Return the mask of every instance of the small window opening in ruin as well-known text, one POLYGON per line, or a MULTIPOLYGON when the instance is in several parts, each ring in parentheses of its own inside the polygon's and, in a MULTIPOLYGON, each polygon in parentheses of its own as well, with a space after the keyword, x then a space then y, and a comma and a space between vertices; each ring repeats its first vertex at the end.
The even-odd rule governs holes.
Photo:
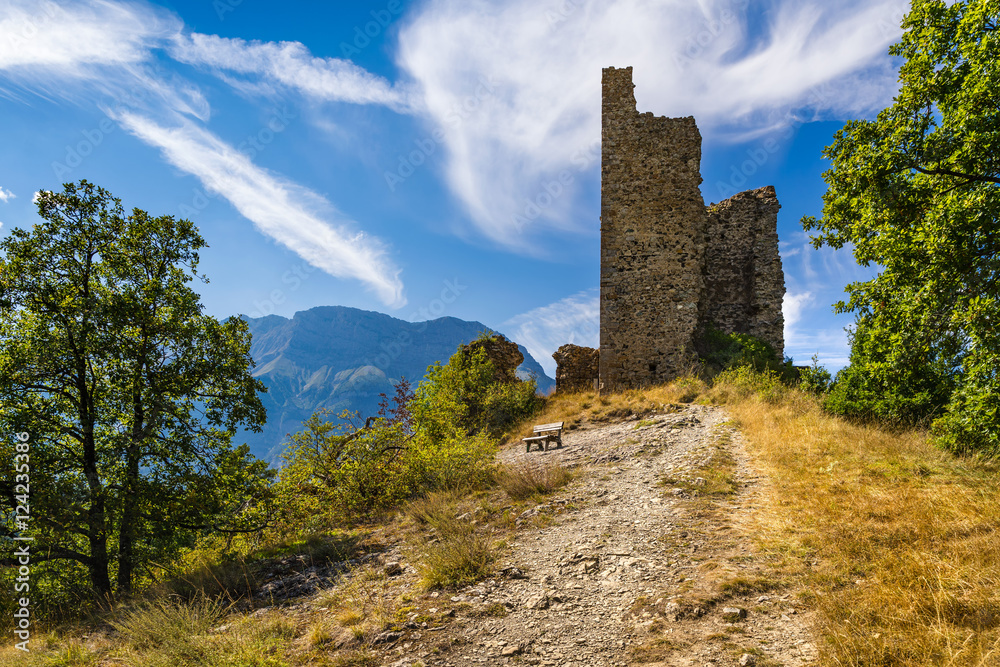
POLYGON ((649 372, 651 373, 655 373, 657 368, 657 364, 655 363, 650 363, 649 366, 649 372))

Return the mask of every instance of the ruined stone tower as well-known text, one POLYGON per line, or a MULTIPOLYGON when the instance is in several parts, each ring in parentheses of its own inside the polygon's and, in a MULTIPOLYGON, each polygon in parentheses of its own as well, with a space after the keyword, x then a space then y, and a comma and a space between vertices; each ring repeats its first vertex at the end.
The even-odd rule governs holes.
POLYGON ((668 382, 696 361, 701 332, 710 324, 729 333, 751 333, 771 343, 780 355, 783 349, 783 320, 781 314, 784 285, 776 234, 778 204, 773 187, 742 193, 707 210, 700 190, 701 135, 693 118, 669 118, 637 113, 631 67, 620 69, 603 69, 600 324, 599 376, 602 389, 611 390, 668 382))

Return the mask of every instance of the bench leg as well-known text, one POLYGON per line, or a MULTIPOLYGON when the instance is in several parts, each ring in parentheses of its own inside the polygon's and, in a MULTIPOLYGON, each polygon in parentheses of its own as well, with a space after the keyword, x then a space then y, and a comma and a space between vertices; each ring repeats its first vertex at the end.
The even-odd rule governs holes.
POLYGON ((527 441, 526 446, 526 453, 530 452, 531 443, 527 441))
POLYGON ((549 440, 548 442, 547 438, 546 440, 542 441, 543 447, 543 451, 547 452, 549 440))

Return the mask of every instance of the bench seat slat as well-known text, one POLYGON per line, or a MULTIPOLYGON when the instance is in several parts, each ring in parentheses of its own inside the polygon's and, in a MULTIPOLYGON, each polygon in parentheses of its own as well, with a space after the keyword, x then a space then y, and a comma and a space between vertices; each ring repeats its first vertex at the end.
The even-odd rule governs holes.
POLYGON ((562 430, 563 426, 563 422, 554 423, 534 426, 533 430, 536 432, 562 430))
POLYGON ((530 451, 531 444, 534 442, 539 442, 547 452, 549 442, 554 441, 562 448, 561 433, 564 422, 557 422, 554 423, 533 426, 534 436, 522 438, 522 441, 526 443, 526 451, 530 451), (536 435, 540 433, 544 435, 536 435))

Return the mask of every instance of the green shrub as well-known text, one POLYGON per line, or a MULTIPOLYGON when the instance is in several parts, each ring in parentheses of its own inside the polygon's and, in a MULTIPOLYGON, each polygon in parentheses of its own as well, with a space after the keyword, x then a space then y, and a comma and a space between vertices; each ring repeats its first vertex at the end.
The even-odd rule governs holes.
POLYGON ((402 463, 405 470, 400 472, 407 477, 407 487, 413 492, 466 488, 480 488, 489 484, 492 479, 495 467, 496 443, 483 433, 467 435, 456 428, 436 441, 421 433, 411 442, 403 457, 402 463))
POLYGON ((811 359, 812 365, 799 371, 799 388, 807 392, 815 394, 824 394, 830 390, 832 377, 829 371, 818 363, 818 355, 814 354, 811 359))
POLYGON ((890 336, 874 322, 860 320, 850 335, 851 344, 850 365, 838 372, 833 386, 823 403, 829 412, 850 418, 896 425, 925 424, 940 413, 948 403, 955 384, 953 350, 928 345, 923 331, 896 331, 890 336))
POLYGON ((789 381, 796 375, 789 359, 782 363, 773 347, 765 341, 753 335, 736 333, 727 334, 709 325, 704 332, 699 342, 698 349, 702 364, 712 372, 718 372, 741 367, 747 367, 758 372, 771 371, 778 374, 781 379, 789 381))
POLYGON ((366 518, 393 505, 412 491, 409 477, 406 473, 405 452, 412 435, 405 424, 381 416, 362 421, 356 414, 342 413, 339 422, 327 421, 328 411, 319 410, 304 423, 305 429, 291 436, 291 442, 282 456, 285 462, 280 479, 284 497, 292 497, 299 501, 298 513, 332 514, 338 520, 350 522, 366 518))
POLYGON ((537 385, 534 380, 499 381, 495 368, 482 347, 467 351, 460 347, 445 366, 437 363, 429 367, 425 379, 417 389, 411 407, 416 424, 434 440, 447 437, 456 426, 469 434, 483 432, 493 439, 498 440, 506 436, 511 429, 537 412, 543 403, 536 395, 537 385))
POLYGON ((966 455, 973 454, 1000 458, 1000 380, 996 368, 977 366, 971 354, 967 361, 968 369, 959 388, 955 390, 944 414, 933 423, 932 431, 938 443, 953 453, 966 455))
POLYGON ((285 532, 321 530, 340 523, 367 520, 407 499, 432 490, 482 487, 493 482, 497 441, 518 424, 536 412, 542 401, 535 396, 536 382, 519 380, 510 375, 497 375, 483 347, 471 350, 460 347, 446 365, 433 364, 414 393, 403 379, 391 400, 383 394, 378 413, 364 420, 357 413, 341 412, 338 422, 330 420, 330 412, 320 410, 307 420, 302 431, 293 435, 283 457, 286 464, 280 473, 279 494, 289 500, 282 521, 285 532))
POLYGON ((755 395, 768 403, 778 403, 788 393, 789 389, 783 382, 779 374, 773 370, 758 371, 749 366, 737 366, 720 373, 714 380, 712 387, 723 392, 723 398, 730 392, 741 398, 755 395))

